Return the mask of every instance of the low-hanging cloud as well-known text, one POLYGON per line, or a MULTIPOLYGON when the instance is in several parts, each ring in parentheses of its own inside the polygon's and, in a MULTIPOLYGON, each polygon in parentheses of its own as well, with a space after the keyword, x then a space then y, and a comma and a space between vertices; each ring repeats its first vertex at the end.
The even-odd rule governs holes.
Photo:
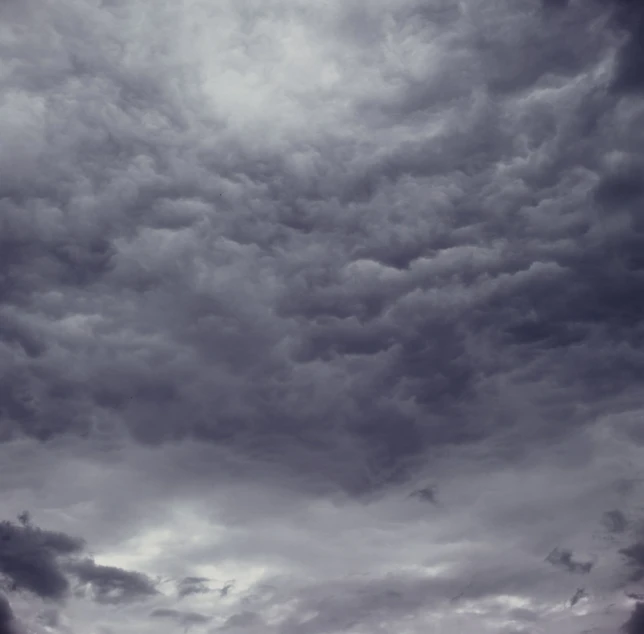
POLYGON ((640 287, 637 232, 626 228, 638 197, 633 139, 622 127, 598 65, 612 40, 595 31, 560 37, 574 17, 593 21, 594 11, 576 5, 554 15, 537 17, 526 2, 487 8, 475 1, 467 10, 446 11, 439 31, 433 17, 402 7, 391 13, 399 29, 388 33, 400 57, 412 46, 435 47, 443 69, 422 58, 414 76, 403 74, 371 38, 348 40, 354 16, 339 9, 333 18, 341 46, 352 46, 385 66, 351 97, 377 131, 371 139, 356 128, 338 139, 312 130, 299 143, 287 130, 280 144, 229 138, 206 112, 179 126, 177 120, 198 103, 183 74, 173 80, 140 50, 127 64, 116 64, 117 50, 89 49, 89 37, 118 38, 119 16, 79 8, 77 32, 60 23, 64 43, 44 40, 32 52, 20 47, 22 70, 4 78, 11 97, 3 107, 24 133, 20 158, 12 157, 4 196, 5 344, 11 362, 3 388, 7 428, 45 440, 62 433, 90 434, 89 421, 98 417, 123 422, 138 442, 156 443, 191 437, 300 472, 307 464, 318 474, 333 462, 333 478, 355 491, 402 475, 429 450, 445 445, 486 442, 492 448, 500 435, 549 442, 585 422, 572 403, 603 410, 635 389, 642 363, 633 340, 640 287), (528 428, 524 418, 490 411, 490 400, 506 400, 503 390, 522 390, 534 413, 528 428), (396 100, 384 99, 385 73, 398 73, 396 100), (38 52, 55 46, 48 82, 38 52), (476 76, 464 72, 468 64, 480 69, 476 76), (220 155, 206 143, 231 149, 220 155), (334 157, 347 156, 344 169, 334 157))
MULTIPOLYGON (((583 582, 590 603, 642 569, 629 497, 604 487, 624 451, 637 463, 641 446, 642 312, 644 308, 644 225, 642 221, 644 12, 637 2, 580 0, 380 0, 367 4, 336 0, 318 5, 292 0, 254 2, 62 2, 46 7, 30 0, 0 4, 0 92, 0 444, 27 457, 15 474, 7 472, 8 503, 50 476, 65 483, 42 499, 70 517, 103 518, 92 527, 118 563, 89 558, 80 539, 12 522, 0 527, 0 570, 13 584, 46 600, 91 598, 92 611, 118 604, 129 617, 147 619, 161 591, 156 578, 121 567, 126 546, 156 561, 175 583, 171 591, 182 607, 155 607, 159 626, 206 613, 204 601, 218 602, 212 627, 259 629, 277 622, 284 632, 326 632, 342 627, 396 627, 405 614, 435 611, 458 595, 452 617, 482 601, 497 632, 533 615, 548 621, 556 596, 567 602, 583 582), (409 523, 388 516, 383 529, 398 535, 425 521, 452 536, 461 556, 441 542, 446 569, 428 581, 426 572, 383 574, 396 564, 375 559, 368 580, 347 582, 345 571, 367 566, 367 543, 344 541, 345 568, 318 543, 355 530, 334 512, 337 503, 397 510, 409 523), (220 522, 219 532, 168 537, 155 517, 181 525, 192 502, 200 509, 194 522, 220 522), (257 578, 277 562, 290 572, 275 576, 273 602, 246 607, 235 602, 260 594, 257 578), (227 568, 235 557, 249 578, 232 592, 211 592, 240 571, 227 568), (149 545, 128 534, 130 523, 150 530, 149 545), (64 470, 67 457, 87 474, 87 483, 64 470), (581 527, 605 536, 601 551, 581 527), (336 526, 306 524, 307 512, 336 526), (480 490, 484 485, 504 487, 505 496, 480 490), (133 518, 135 490, 146 497, 133 518), (498 599, 509 586, 518 594, 498 599)), ((377 519, 357 513, 365 536, 377 519)))
POLYGON ((41 529, 28 525, 21 525, 5 521, 0 524, 0 572, 10 580, 15 589, 25 589, 45 599, 59 600, 65 597, 69 590, 69 582, 62 568, 60 558, 81 552, 84 547, 84 541, 65 534, 41 529))
MULTIPOLYGON (((144 574, 111 566, 98 565, 91 558, 79 558, 87 547, 84 540, 62 532, 43 529, 33 524, 27 512, 20 514, 18 522, 0 521, 0 574, 8 589, 13 592, 25 591, 47 602, 62 604, 71 597, 72 581, 76 581, 76 595, 78 590, 91 589, 91 599, 102 604, 124 604, 144 600, 158 594, 155 582, 144 574)), ((15 617, 9 601, 4 595, 0 595, 0 631, 15 634, 22 631, 19 621, 15 617)), ((49 610, 44 612, 46 622, 51 622, 55 628, 59 620, 58 612, 49 610)))

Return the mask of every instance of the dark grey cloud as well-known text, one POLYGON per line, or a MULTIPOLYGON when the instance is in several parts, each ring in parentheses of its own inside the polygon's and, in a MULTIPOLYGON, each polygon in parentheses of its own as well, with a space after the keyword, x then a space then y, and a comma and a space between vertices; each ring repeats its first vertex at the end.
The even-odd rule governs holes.
MULTIPOLYGON (((508 426, 483 408, 500 368, 471 349, 470 337, 502 352, 509 366, 526 362, 533 375, 511 378, 541 392, 550 379, 569 384, 568 392, 539 407, 551 433, 562 433, 571 402, 583 396, 610 397, 631 385, 640 369, 639 355, 621 350, 610 382, 597 362, 627 343, 605 341, 600 331, 637 314, 638 276, 617 262, 606 268, 605 246, 593 244, 594 217, 562 195, 575 161, 592 170, 606 149, 600 128, 589 149, 576 148, 570 139, 592 108, 593 84, 582 88, 557 129, 558 108, 545 102, 525 109, 520 120, 507 129, 503 97, 582 70, 592 43, 590 36, 560 37, 561 22, 545 26, 527 12, 485 14, 476 5, 470 20, 481 35, 473 49, 458 42, 453 65, 475 63, 481 74, 460 84, 449 74, 424 77, 425 95, 418 94, 418 82, 402 76, 401 100, 385 113, 390 123, 428 110, 436 94, 454 95, 452 115, 468 123, 462 131, 449 127, 437 137, 395 141, 375 158, 360 156, 358 138, 336 142, 362 166, 358 171, 338 170, 328 140, 317 138, 310 149, 320 166, 315 192, 272 150, 248 160, 240 153, 232 166, 214 155, 201 165, 196 156, 184 156, 187 142, 167 120, 158 123, 167 139, 167 157, 141 122, 146 108, 157 114, 162 78, 151 78, 136 90, 126 68, 118 74, 94 53, 121 118, 114 122, 92 109, 74 131, 89 157, 86 176, 98 192, 87 200, 95 214, 95 223, 59 227, 52 236, 22 221, 18 207, 8 209, 8 236, 24 236, 18 251, 33 254, 7 265, 24 297, 8 304, 9 344, 17 355, 6 389, 7 418, 22 431, 44 440, 63 432, 86 433, 92 411, 123 420, 138 441, 156 443, 191 436, 270 461, 275 454, 286 468, 324 470, 327 456, 350 444, 360 457, 340 456, 334 471, 349 489, 366 488, 364 464, 382 481, 400 477, 433 446, 485 441, 508 426), (95 353, 76 355, 79 373, 61 372, 62 357, 83 344, 67 336, 57 353, 48 352, 58 336, 27 328, 26 318, 47 286, 74 298, 82 288, 104 322, 105 334, 95 338, 95 353), (545 154, 541 165, 514 169, 515 192, 502 205, 503 186, 483 185, 486 175, 516 150, 512 143, 519 129, 545 154), (107 332, 123 328, 120 298, 133 300, 131 318, 167 342, 163 351, 146 342, 137 358, 126 350, 110 356, 107 332), (553 200, 546 227, 535 223, 537 198, 543 194, 553 200), (222 272, 198 287, 186 283, 199 269, 222 272), (338 189, 352 210, 347 220, 327 193, 338 189), (226 194, 242 176, 247 182, 243 205, 226 194), (176 173, 179 158, 192 161, 193 178, 176 173), (261 220, 239 209, 260 204, 268 210, 261 220), (514 28, 501 35, 494 24, 505 15, 514 28), (210 186, 199 177, 200 169, 220 174, 210 186), (100 122, 101 138, 93 141, 88 122, 100 122), (510 206, 524 206, 513 220, 507 217, 510 206), (475 102, 464 98, 474 89, 483 91, 475 102), (557 377, 545 378, 544 369, 558 367, 557 377), (96 171, 105 162, 112 182, 96 171), (461 164, 476 156, 476 167, 461 164), (156 246, 167 241, 167 256, 156 246), (578 249, 569 241, 581 234, 578 249), (519 45, 526 55, 512 55, 519 45)), ((52 95, 51 124, 77 118, 94 83, 90 82, 64 100, 52 95)), ((78 165, 58 163, 74 184, 66 194, 52 185, 42 196, 61 213, 77 204, 78 165)), ((621 185, 598 184, 598 201, 610 200, 621 185)), ((418 15, 418 28, 432 34, 434 15, 418 15)), ((449 28, 459 29, 459 11, 444 13, 449 28)), ((80 71, 70 59, 57 71, 67 77, 80 71)), ((366 38, 365 51, 379 45, 366 38)), ((18 193, 5 203, 19 205, 18 193)), ((598 98, 602 112, 611 106, 598 98)), ((39 75, 30 65, 31 82, 39 75)))
POLYGON ((631 572, 631 581, 639 582, 644 578, 644 542, 638 541, 619 551, 624 557, 631 572))
MULTIPOLYGON (((102 604, 124 604, 148 598, 158 593, 155 582, 143 574, 114 567, 97 565, 92 559, 79 559, 86 547, 85 541, 61 531, 43 529, 32 523, 30 512, 21 512, 17 522, 0 521, 0 573, 5 589, 17 596, 24 596, 24 591, 48 603, 55 601, 59 607, 71 598, 72 581, 76 582, 76 596, 89 589, 93 600, 102 604)), ((21 619, 16 618, 8 600, 4 595, 0 595, 0 631, 15 634, 25 631, 21 619)), ((58 628, 62 623, 60 610, 49 606, 33 621, 32 625, 43 624, 47 627, 58 628)))
POLYGON ((437 503, 435 487, 427 486, 412 492, 411 496, 426 502, 433 504, 437 503))
POLYGON ((588 596, 587 595, 585 589, 586 588, 578 588, 573 595, 570 600, 570 607, 573 607, 578 603, 584 598, 588 596))
POLYGON ((221 597, 227 597, 230 592, 233 587, 234 589, 234 582, 228 582, 219 589, 219 593, 221 597))
POLYGON ((560 567, 571 573, 582 574, 586 574, 590 573, 593 567, 593 562, 584 562, 576 560, 573 555, 572 551, 565 549, 554 549, 548 556, 546 560, 553 565, 560 567))
POLYGON ((619 52, 612 88, 619 93, 624 94, 640 93, 644 87, 644 75, 641 70, 644 62, 644 11, 640 3, 633 0, 616 0, 608 4, 614 6, 614 17, 617 24, 625 35, 626 39, 619 52))
POLYGON ((641 634, 644 630, 644 603, 637 602, 631 615, 627 622, 622 626, 621 630, 626 634, 641 634))
POLYGON ((628 520, 622 511, 616 509, 616 510, 607 511, 603 516, 602 521, 607 530, 611 533, 624 533, 628 526, 628 520))
POLYGON ((0 634, 19 634, 19 632, 14 615, 8 600, 4 595, 0 595, 0 634))
POLYGON ((62 533, 40 529, 29 524, 24 525, 3 521, 0 525, 0 571, 12 584, 17 589, 25 589, 45 599, 59 600, 65 597, 69 590, 69 582, 64 572, 60 558, 81 552, 84 547, 84 541, 62 533))
POLYGON ((185 577, 177 582, 177 593, 180 598, 196 594, 203 594, 212 592, 208 585, 209 579, 202 577, 185 577))
POLYGON ((87 589, 94 601, 104 604, 118 604, 134 602, 148 599, 158 593, 155 582, 143 573, 126 570, 116 567, 96 564, 92 559, 87 559, 71 563, 68 567, 69 572, 77 579, 81 592, 87 589))
POLYGON ((152 614, 178 623, 214 600, 222 611, 214 627, 263 628, 271 606, 246 609, 235 602, 257 590, 262 571, 282 567, 276 587, 292 585, 293 614, 281 594, 283 632, 321 632, 352 626, 396 629, 406 613, 438 612, 455 595, 461 605, 485 604, 493 632, 516 627, 531 614, 551 616, 544 604, 574 596, 576 580, 541 561, 554 543, 573 544, 548 558, 556 567, 613 590, 624 565, 639 574, 639 540, 629 546, 633 497, 586 489, 586 476, 605 484, 620 452, 641 458, 644 280, 642 201, 644 12, 638 2, 508 0, 332 2, 314 6, 291 2, 154 5, 144 2, 71 3, 42 8, 29 1, 1 3, 0 138, 0 449, 15 452, 18 471, 3 479, 8 507, 39 486, 49 492, 36 499, 62 527, 83 520, 102 545, 102 558, 84 560, 81 541, 28 523, 0 525, 0 569, 12 583, 48 600, 67 597, 71 575, 95 604, 80 609, 91 624, 105 605, 120 604, 124 618, 139 618, 137 601, 158 595, 156 580, 121 567, 132 552, 174 580, 182 609, 160 608, 152 614), (422 550, 420 521, 443 528, 470 558, 467 566, 445 546, 445 569, 430 582, 417 571, 407 576, 360 540, 348 537, 337 560, 324 546, 380 522, 353 507, 387 515, 391 498, 399 504, 383 524, 393 540, 422 550), (591 534, 602 522, 615 550, 591 560, 572 554, 592 551, 591 534), (582 474, 569 486, 547 479, 559 462, 582 474), (449 487, 466 472, 483 503, 449 487), (166 503, 129 514, 138 493, 166 503), (368 583, 348 582, 373 560, 368 583), (481 487, 505 486, 507 502, 481 487), (511 587, 516 605, 497 599, 511 587), (523 474, 535 501, 526 506, 523 474), (234 616, 259 613, 257 623, 234 616), (168 538, 159 517, 177 532, 168 538), (476 578, 463 594, 463 579, 476 578))

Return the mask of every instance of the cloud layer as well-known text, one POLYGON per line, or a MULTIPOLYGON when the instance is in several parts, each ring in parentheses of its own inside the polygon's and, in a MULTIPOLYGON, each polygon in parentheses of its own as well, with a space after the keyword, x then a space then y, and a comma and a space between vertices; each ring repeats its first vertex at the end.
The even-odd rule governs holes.
MULTIPOLYGON (((571 632, 624 625, 634 632, 641 604, 634 599, 642 570, 638 467, 641 458, 643 270, 644 12, 637 2, 490 0, 333 0, 319 5, 293 0, 151 3, 144 0, 63 0, 55 4, 30 1, 0 4, 0 398, 1 510, 11 516, 29 505, 48 528, 6 523, 0 547, 0 573, 36 600, 65 600, 55 630, 147 632, 180 625, 211 631, 323 633, 354 631, 571 632)), ((0 620, 13 623, 8 606, 0 620)))

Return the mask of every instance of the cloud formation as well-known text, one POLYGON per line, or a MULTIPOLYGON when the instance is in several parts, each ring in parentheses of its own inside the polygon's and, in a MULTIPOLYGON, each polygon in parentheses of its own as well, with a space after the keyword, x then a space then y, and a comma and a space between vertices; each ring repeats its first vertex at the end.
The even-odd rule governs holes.
POLYGON ((20 634, 19 633, 14 615, 8 600, 2 595, 0 598, 0 633, 3 634, 20 634))
POLYGON ((575 560, 571 551, 566 550, 554 549, 548 556, 546 560, 552 564, 563 568, 569 572, 579 574, 587 574, 592 570, 593 564, 592 562, 583 562, 575 560))
POLYGON ((212 591, 208 586, 209 579, 202 577, 185 577, 177 582, 177 591, 179 598, 181 598, 196 594, 204 594, 212 591))
MULTIPOLYGON (((3 316, 9 326, 14 357, 3 401, 16 430, 44 440, 62 432, 88 433, 91 418, 121 420, 137 441, 155 443, 191 437, 300 472, 308 463, 317 475, 335 455, 334 475, 353 491, 396 476, 434 447, 530 434, 523 416, 510 423, 489 411, 489 398, 503 398, 498 384, 502 375, 506 390, 543 394, 531 406, 539 420, 539 442, 550 441, 584 419, 569 410, 575 396, 600 409, 632 387, 640 365, 636 351, 628 352, 640 280, 634 256, 639 244, 618 227, 611 247, 601 218, 607 206, 637 199, 635 156, 625 154, 607 119, 585 143, 579 136, 588 119, 611 111, 586 48, 603 45, 601 36, 556 37, 566 13, 545 26, 528 8, 487 10, 474 2, 467 11, 445 8, 443 35, 429 16, 410 13, 411 7, 392 7, 391 46, 404 56, 406 48, 433 41, 445 69, 435 70, 427 58, 412 79, 389 58, 354 103, 379 131, 371 142, 356 128, 333 150, 330 139, 312 130, 299 151, 287 128, 281 145, 263 140, 243 164, 247 141, 213 133, 212 144, 236 143, 236 165, 227 166, 216 152, 202 162, 203 145, 189 145, 207 130, 204 112, 185 129, 170 124, 182 112, 180 103, 153 100, 170 78, 151 73, 140 96, 128 82, 152 67, 146 55, 136 62, 143 68, 105 67, 109 60, 88 52, 81 34, 62 33, 97 67, 74 84, 77 69, 71 51, 47 93, 47 110, 32 114, 34 130, 52 131, 52 147, 23 149, 57 166, 70 191, 30 196, 26 214, 18 194, 5 197, 10 284, 3 316), (612 382, 597 388, 603 360, 615 356, 620 367, 612 382), (390 71, 402 85, 391 104, 377 95, 390 71), (95 157, 84 173, 65 148, 70 143, 95 157), (482 77, 456 80, 458 67, 477 57, 482 77), (309 167, 285 162, 284 152, 308 152, 309 167), (342 150, 356 166, 339 172, 333 155, 342 150), (91 102, 92 91, 117 91, 117 101, 91 102), (88 306, 85 313, 59 311, 75 298, 88 306), (55 288, 60 297, 47 309, 42 291, 55 288), (589 195, 597 200, 594 215, 583 211, 589 195), (64 370, 66 353, 75 355, 74 372, 64 370), (604 167, 601 162, 610 151, 623 154, 604 167), (507 36, 496 33, 496 20, 508 23, 507 36), (73 120, 73 135, 53 133, 73 120), (496 365, 487 354, 494 349, 507 367, 496 365), (508 52, 522 40, 523 58, 508 52), (123 155, 106 140, 120 137, 123 155), (427 109, 437 93, 439 113, 427 109), (521 142, 535 150, 522 159, 521 142), (534 92, 529 100, 519 97, 529 86, 534 92)), ((7 80, 13 92, 24 96, 41 72, 34 57, 7 80)), ((328 25, 346 33, 358 17, 338 9, 328 25)), ((92 22, 89 13, 84 24, 114 37, 118 17, 92 22)), ((379 42, 359 39, 339 42, 365 53, 379 51, 379 42)), ((31 170, 20 174, 35 192, 31 170)))
MULTIPOLYGON (((44 530, 32 524, 29 513, 19 515, 19 522, 1 521, 0 526, 0 574, 7 589, 12 592, 28 591, 34 596, 47 602, 63 603, 70 598, 71 578, 76 581, 76 596, 80 592, 84 597, 86 589, 91 589, 90 597, 98 603, 113 605, 144 600, 158 594, 155 583, 144 574, 115 567, 98 565, 90 558, 79 558, 86 546, 83 540, 59 531, 44 530)), ((0 633, 19 634, 22 630, 14 615, 9 601, 4 595, 0 595, 0 633)), ((54 628, 60 624, 59 613, 47 608, 40 617, 41 621, 54 628)))
POLYGON ((77 578, 80 590, 89 589, 93 600, 105 604, 119 604, 146 599, 158 593, 154 581, 142 573, 124 570, 113 566, 98 565, 91 558, 71 563, 68 567, 69 572, 77 578))
POLYGON ((69 582, 61 567, 60 557, 76 554, 82 550, 84 543, 80 540, 62 533, 38 529, 30 525, 18 525, 4 520, 0 525, 0 571, 16 589, 25 589, 45 599, 59 600, 65 597, 69 590, 69 582))
POLYGON ((25 500, 47 519, 45 530, 25 522, 0 524, 0 570, 10 583, 42 600, 67 601, 58 628, 171 628, 180 625, 238 631, 324 634, 344 628, 373 632, 441 628, 448 633, 529 631, 537 626, 557 634, 575 634, 573 617, 592 627, 633 626, 641 606, 621 601, 641 580, 637 466, 642 460, 643 276, 644 12, 637 1, 473 0, 334 0, 318 5, 296 0, 153 3, 142 0, 62 0, 51 7, 28 1, 0 3, 0 377, 0 511, 15 514, 25 500), (77 527, 96 550, 69 536, 77 527), (612 600, 621 613, 603 615, 612 600))
POLYGON ((638 634, 644 631, 644 604, 640 603, 637 603, 629 619, 625 624, 621 630, 626 634, 638 634))

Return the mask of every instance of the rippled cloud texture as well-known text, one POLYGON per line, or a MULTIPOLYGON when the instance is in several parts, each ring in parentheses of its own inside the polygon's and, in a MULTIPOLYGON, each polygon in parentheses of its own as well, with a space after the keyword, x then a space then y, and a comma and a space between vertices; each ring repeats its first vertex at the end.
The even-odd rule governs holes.
POLYGON ((642 510, 644 331, 644 10, 639 2, 586 0, 176 0, 2 0, 0 8, 0 511, 1 633, 140 634, 186 631, 208 634, 533 634, 644 633, 644 527, 642 510))

